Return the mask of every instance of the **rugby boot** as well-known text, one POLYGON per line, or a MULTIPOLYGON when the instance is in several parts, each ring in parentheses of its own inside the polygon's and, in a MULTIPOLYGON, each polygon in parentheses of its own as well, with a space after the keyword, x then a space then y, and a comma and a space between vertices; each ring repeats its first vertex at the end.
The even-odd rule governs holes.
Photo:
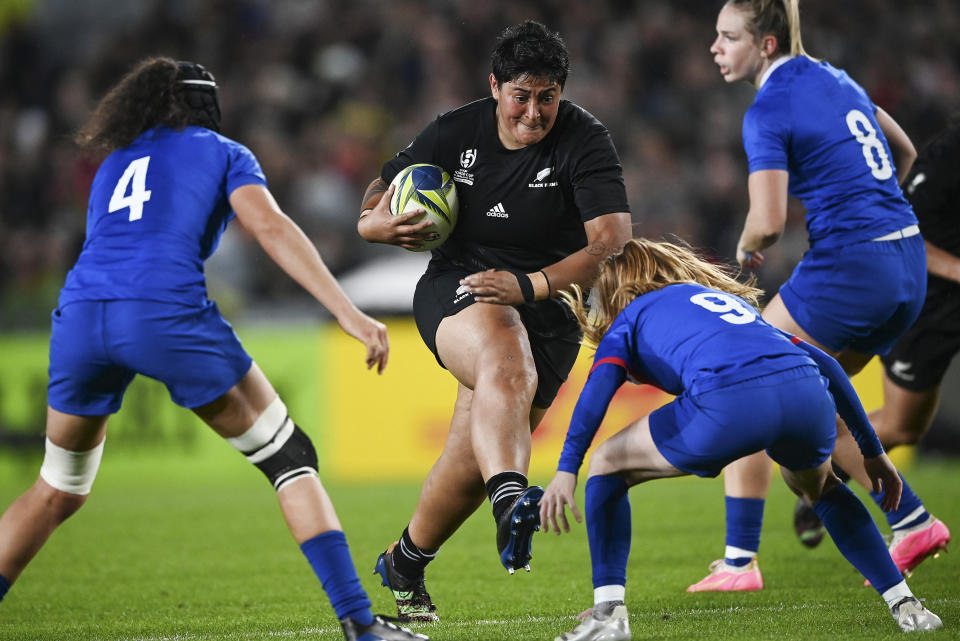
POLYGON ((591 614, 571 631, 556 637, 554 641, 629 641, 631 637, 628 614, 625 605, 621 602, 607 602, 595 605, 592 609, 591 614))
POLYGON ((396 545, 396 542, 378 557, 373 574, 380 574, 382 581, 382 585, 390 589, 396 602, 398 613, 398 620, 403 623, 414 622, 435 622, 439 621, 437 609, 425 587, 423 575, 415 580, 408 579, 395 570, 393 564, 392 553, 396 545))
POLYGON ((756 557, 743 567, 729 566, 724 559, 719 559, 709 564, 710 574, 700 581, 689 586, 685 591, 690 592, 717 591, 754 591, 763 589, 763 582, 756 557))
POLYGON ((395 624, 390 618, 379 615, 374 615, 374 619, 370 624, 364 625, 349 617, 340 620, 346 641, 429 641, 429 637, 406 628, 395 624))
POLYGON ((925 608, 919 600, 912 596, 903 598, 890 608, 893 617, 904 632, 925 631, 937 629, 942 627, 941 619, 935 614, 925 608))
POLYGON ((808 547, 813 548, 817 547, 823 539, 826 533, 826 530, 822 522, 812 507, 807 504, 803 499, 798 499, 795 507, 793 519, 795 533, 802 544, 808 547))
POLYGON ((508 510, 503 513, 497 526, 497 547, 501 563, 511 575, 520 567, 530 571, 529 564, 532 556, 531 547, 533 532, 540 530, 539 509, 539 502, 545 490, 538 486, 531 486, 517 497, 508 510))

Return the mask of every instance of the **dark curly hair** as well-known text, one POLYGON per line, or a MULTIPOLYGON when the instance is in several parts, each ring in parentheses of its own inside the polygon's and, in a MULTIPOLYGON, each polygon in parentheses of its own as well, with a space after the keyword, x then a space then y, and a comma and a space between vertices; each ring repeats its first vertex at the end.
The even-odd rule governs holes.
POLYGON ((559 34, 548 29, 544 24, 531 20, 527 20, 503 31, 491 56, 492 71, 498 85, 524 77, 543 77, 555 82, 563 89, 569 72, 569 58, 566 46, 559 34))
POLYGON ((184 100, 183 92, 176 89, 180 71, 177 61, 167 57, 152 57, 141 61, 116 84, 99 102, 90 116, 77 133, 73 140, 83 149, 93 153, 107 153, 130 144, 143 132, 155 126, 162 125, 175 129, 181 129, 192 124, 205 124, 198 121, 196 113, 184 100))

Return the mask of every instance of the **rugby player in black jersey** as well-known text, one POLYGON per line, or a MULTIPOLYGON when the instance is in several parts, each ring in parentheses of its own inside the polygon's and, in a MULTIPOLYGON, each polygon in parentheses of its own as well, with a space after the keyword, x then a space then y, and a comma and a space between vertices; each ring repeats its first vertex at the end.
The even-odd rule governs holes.
POLYGON ((437 612, 424 585, 424 570, 442 544, 489 497, 497 527, 497 546, 501 562, 509 572, 529 565, 532 532, 539 527, 538 502, 543 489, 527 485, 532 435, 577 358, 580 336, 576 321, 555 295, 575 282, 588 288, 602 260, 631 238, 631 219, 618 155, 606 128, 582 107, 561 98, 570 65, 562 38, 534 20, 504 30, 492 54, 491 95, 442 115, 426 126, 413 142, 385 165, 364 195, 358 231, 365 240, 416 248, 430 231, 428 222, 411 223, 417 212, 394 217, 389 213, 389 183, 400 170, 413 163, 436 163, 454 176, 460 205, 458 223, 448 241, 432 251, 431 260, 415 291, 414 313, 421 336, 438 360, 459 382, 457 399, 444 449, 428 476, 411 520, 398 541, 378 558, 375 570, 394 594, 402 621, 436 621, 437 612))

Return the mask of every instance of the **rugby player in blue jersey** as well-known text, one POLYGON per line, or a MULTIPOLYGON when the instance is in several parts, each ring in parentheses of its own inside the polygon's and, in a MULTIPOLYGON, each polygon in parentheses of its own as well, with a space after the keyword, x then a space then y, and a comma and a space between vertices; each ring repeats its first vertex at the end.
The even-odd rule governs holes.
POLYGON ((119 410, 126 387, 138 373, 164 382, 174 402, 193 411, 266 475, 275 488, 288 527, 324 587, 349 641, 427 639, 371 613, 369 600, 359 581, 336 512, 317 475, 317 455, 309 438, 293 421, 281 399, 207 295, 203 267, 233 216, 280 266, 332 313, 344 331, 364 344, 366 367, 383 371, 389 351, 386 327, 358 310, 346 296, 305 234, 281 211, 268 189, 258 161, 246 147, 219 134, 221 116, 216 79, 199 64, 153 57, 140 63, 103 98, 76 138, 85 150, 106 154, 90 188, 85 245, 63 288, 52 321, 45 456, 38 480, 0 516, 0 600, 57 526, 78 510, 88 497, 102 457, 108 417, 119 410))
POLYGON ((940 628, 942 622, 915 598, 888 552, 883 539, 866 508, 832 471, 830 457, 835 442, 837 411, 844 418, 862 452, 873 490, 885 490, 882 509, 897 509, 902 481, 887 457, 841 365, 819 349, 766 323, 754 307, 761 291, 730 277, 725 271, 677 245, 635 239, 603 263, 588 308, 579 287, 561 295, 569 302, 589 343, 596 346, 595 361, 576 404, 555 475, 540 502, 540 518, 545 531, 570 531, 564 508, 570 506, 577 521, 582 520, 574 499, 578 472, 615 392, 627 381, 650 384, 677 396, 673 401, 634 422, 597 447, 591 457, 585 491, 585 511, 593 573, 594 607, 575 630, 557 637, 558 641, 614 641, 630 639, 629 620, 624 603, 627 561, 631 539, 631 512, 627 494, 629 487, 653 479, 688 475, 716 477, 729 462, 762 450, 781 465, 784 479, 792 491, 812 504, 843 555, 874 585, 903 631, 940 628))
MULTIPOLYGON (((749 165, 748 186, 750 205, 737 249, 737 260, 743 268, 755 269, 763 265, 763 251, 778 240, 786 225, 788 192, 804 203, 810 247, 791 276, 762 312, 765 320, 835 356, 849 376, 857 373, 876 355, 886 354, 899 336, 915 321, 923 304, 927 280, 925 251, 916 218, 899 187, 917 154, 907 135, 891 117, 873 103, 864 90, 843 71, 806 55, 802 46, 797 0, 729 0, 718 14, 716 39, 709 48, 726 82, 746 81, 757 89, 755 100, 744 116, 742 134, 749 165)), ((710 575, 687 588, 691 591, 761 590, 763 584, 757 561, 764 504, 772 473, 771 460, 762 452, 732 464, 724 473, 727 519, 725 558, 711 565, 710 575)), ((920 558, 937 551, 943 537, 950 538, 945 526, 928 513, 920 499, 905 482, 900 507, 886 514, 898 545, 921 540, 907 535, 934 528, 939 536, 924 536, 920 558)), ((870 489, 857 448, 841 422, 833 461, 845 472, 870 489)), ((799 521, 797 531, 808 545, 815 545, 823 535, 815 519, 811 526, 799 521)), ((908 558, 892 549, 895 558, 908 558)))

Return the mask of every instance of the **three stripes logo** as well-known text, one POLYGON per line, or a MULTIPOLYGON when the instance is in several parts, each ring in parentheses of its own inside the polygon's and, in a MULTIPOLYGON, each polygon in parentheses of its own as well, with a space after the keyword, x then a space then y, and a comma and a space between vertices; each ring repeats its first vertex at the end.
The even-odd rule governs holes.
POLYGON ((503 202, 499 202, 486 212, 486 216, 490 217, 503 218, 510 218, 505 209, 502 203, 503 202))

